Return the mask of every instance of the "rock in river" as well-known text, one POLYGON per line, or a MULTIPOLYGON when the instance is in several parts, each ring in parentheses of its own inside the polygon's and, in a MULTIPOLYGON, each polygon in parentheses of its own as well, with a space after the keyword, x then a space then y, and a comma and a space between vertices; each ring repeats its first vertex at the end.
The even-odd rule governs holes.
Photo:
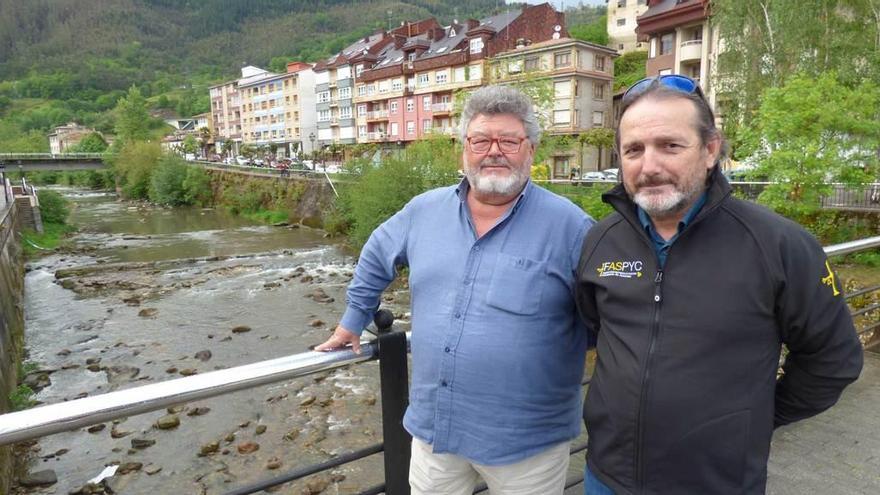
POLYGON ((143 317, 150 317, 154 316, 158 313, 158 309, 156 308, 144 308, 139 311, 138 316, 143 317))
POLYGON ((19 480, 19 484, 26 487, 48 486, 57 483, 57 478, 56 473, 52 470, 43 470, 35 472, 26 475, 19 480))
POLYGON ((201 361, 205 362, 211 359, 213 353, 209 350, 202 350, 197 352, 194 356, 197 359, 201 361))
POLYGON ((156 423, 156 427, 160 429, 165 430, 176 428, 180 423, 179 417, 173 414, 169 414, 158 419, 156 423))
POLYGON ((233 328, 232 327, 232 332, 235 333, 244 333, 249 332, 251 331, 251 327, 244 325, 240 325, 233 328))

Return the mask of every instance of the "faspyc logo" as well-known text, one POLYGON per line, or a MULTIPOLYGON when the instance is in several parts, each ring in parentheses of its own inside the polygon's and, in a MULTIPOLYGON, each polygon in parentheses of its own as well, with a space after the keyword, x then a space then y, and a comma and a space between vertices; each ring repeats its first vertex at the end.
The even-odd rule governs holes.
POLYGON ((641 278, 643 274, 643 262, 639 260, 631 261, 609 261, 601 263, 596 269, 598 273, 599 277, 641 278))

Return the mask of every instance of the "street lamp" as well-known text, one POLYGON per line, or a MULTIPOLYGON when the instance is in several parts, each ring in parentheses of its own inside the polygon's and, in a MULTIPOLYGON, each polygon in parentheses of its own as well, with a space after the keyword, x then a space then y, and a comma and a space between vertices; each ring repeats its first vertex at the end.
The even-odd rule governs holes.
POLYGON ((312 163, 312 167, 315 167, 316 152, 315 148, 316 136, 314 132, 310 132, 309 136, 308 137, 310 141, 312 146, 311 153, 312 163))

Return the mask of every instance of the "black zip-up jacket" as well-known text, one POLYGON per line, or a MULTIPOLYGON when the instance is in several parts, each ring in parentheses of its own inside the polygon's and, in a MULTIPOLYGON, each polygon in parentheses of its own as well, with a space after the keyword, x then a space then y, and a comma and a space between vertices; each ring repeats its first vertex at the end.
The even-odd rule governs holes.
POLYGON ((863 351, 837 281, 818 242, 800 226, 758 205, 731 197, 729 183, 716 170, 710 175, 706 205, 672 244, 664 269, 660 270, 654 249, 637 216, 636 208, 620 185, 602 197, 617 210, 588 231, 578 271, 577 296, 579 311, 598 333, 597 364, 584 406, 584 418, 589 435, 588 464, 592 472, 618 494, 759 494, 765 491, 770 440, 775 427, 810 417, 834 405, 846 385, 858 378, 862 365, 863 351), (776 380, 782 343, 789 349, 782 379, 776 380))

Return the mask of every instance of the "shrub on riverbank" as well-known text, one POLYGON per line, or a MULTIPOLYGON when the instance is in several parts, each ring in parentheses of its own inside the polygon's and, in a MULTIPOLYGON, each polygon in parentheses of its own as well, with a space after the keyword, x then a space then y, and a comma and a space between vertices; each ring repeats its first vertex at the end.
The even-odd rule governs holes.
POLYGON ((76 229, 66 223, 69 213, 69 202, 59 192, 48 190, 37 190, 38 198, 40 205, 40 210, 44 233, 38 233, 32 230, 26 230, 22 233, 23 241, 22 245, 25 256, 32 257, 53 249, 60 245, 66 235, 76 229))
POLYGON ((342 211, 350 225, 349 236, 351 243, 356 246, 362 246, 366 241, 373 230, 399 210, 411 199, 418 194, 437 187, 454 184, 458 179, 457 173, 460 159, 459 152, 456 147, 447 137, 433 137, 428 139, 412 142, 403 153, 385 157, 378 166, 367 168, 357 183, 343 191, 342 211))
POLYGON ((41 216, 44 223, 65 224, 69 214, 68 201, 62 195, 55 191, 47 190, 38 190, 37 194, 40 207, 41 216))

